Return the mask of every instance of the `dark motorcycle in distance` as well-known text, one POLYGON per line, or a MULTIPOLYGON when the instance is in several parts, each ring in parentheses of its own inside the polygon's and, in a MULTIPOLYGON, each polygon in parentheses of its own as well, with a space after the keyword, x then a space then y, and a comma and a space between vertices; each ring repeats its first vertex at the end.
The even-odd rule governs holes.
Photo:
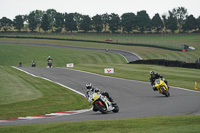
POLYGON ((51 68, 52 68, 52 60, 48 60, 48 67, 51 68))

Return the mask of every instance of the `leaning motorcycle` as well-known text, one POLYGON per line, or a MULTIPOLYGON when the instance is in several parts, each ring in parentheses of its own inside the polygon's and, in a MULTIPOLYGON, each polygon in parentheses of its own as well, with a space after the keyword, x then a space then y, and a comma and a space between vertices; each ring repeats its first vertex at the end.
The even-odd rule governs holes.
POLYGON ((105 114, 112 111, 112 112, 117 113, 119 110, 119 108, 117 104, 115 103, 113 106, 112 104, 108 99, 107 97, 100 94, 101 93, 90 92, 92 91, 88 92, 88 94, 87 99, 90 104, 93 105, 93 111, 99 111, 104 114, 105 114))
POLYGON ((52 68, 52 60, 48 60, 48 64, 49 68, 52 68))
POLYGON ((155 82, 155 86, 159 92, 167 97, 171 96, 170 95, 168 86, 166 84, 163 79, 159 78, 160 79, 156 79, 155 82))

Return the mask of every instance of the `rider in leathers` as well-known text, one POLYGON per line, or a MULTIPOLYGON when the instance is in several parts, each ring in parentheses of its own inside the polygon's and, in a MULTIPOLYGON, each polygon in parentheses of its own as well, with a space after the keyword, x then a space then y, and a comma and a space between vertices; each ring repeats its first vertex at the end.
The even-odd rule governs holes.
POLYGON ((48 56, 47 60, 49 63, 49 60, 54 60, 49 56, 48 56))
MULTIPOLYGON (((104 91, 100 91, 98 88, 94 88, 92 84, 91 83, 87 83, 86 86, 87 91, 86 94, 88 97, 88 92, 93 91, 91 92, 100 93, 102 95, 107 97, 108 99, 112 104, 112 105, 116 105, 115 104, 113 100, 109 95, 109 93, 104 91)), ((93 111, 97 111, 97 109, 95 108, 93 108, 93 111)))
POLYGON ((152 87, 153 85, 153 90, 156 91, 157 91, 157 88, 155 87, 155 83, 154 83, 156 79, 160 78, 165 82, 168 87, 169 90, 169 87, 167 83, 168 83, 164 78, 163 76, 158 73, 153 72, 155 71, 150 71, 150 77, 151 75, 150 80, 152 87))

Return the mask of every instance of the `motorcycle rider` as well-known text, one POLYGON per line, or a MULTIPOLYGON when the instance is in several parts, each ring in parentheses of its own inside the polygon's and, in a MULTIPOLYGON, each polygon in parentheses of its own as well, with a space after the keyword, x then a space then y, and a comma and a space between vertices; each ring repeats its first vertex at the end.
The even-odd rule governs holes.
POLYGON ((54 60, 49 56, 48 56, 47 60, 49 63, 49 60, 54 60))
POLYGON ((113 100, 109 95, 109 93, 104 91, 100 91, 100 89, 96 88, 93 87, 92 83, 87 83, 86 86, 87 92, 86 93, 88 97, 88 92, 93 91, 91 92, 100 93, 102 95, 107 97, 108 99, 112 104, 112 105, 116 105, 115 104, 113 100))
POLYGON ((20 61, 18 65, 18 67, 22 67, 22 62, 20 61))
POLYGON ((51 69, 52 65, 52 61, 53 59, 49 56, 48 56, 47 60, 47 64, 51 69), (50 64, 51 64, 51 65, 50 66, 50 64))
POLYGON ((168 82, 164 79, 164 77, 158 73, 153 72, 155 71, 150 71, 150 77, 151 75, 150 80, 152 87, 153 85, 153 90, 156 91, 157 91, 157 88, 155 87, 155 83, 154 83, 156 79, 160 78, 165 82, 168 87, 169 90, 168 82))
POLYGON ((32 67, 36 67, 36 63, 33 59, 32 63, 32 67))

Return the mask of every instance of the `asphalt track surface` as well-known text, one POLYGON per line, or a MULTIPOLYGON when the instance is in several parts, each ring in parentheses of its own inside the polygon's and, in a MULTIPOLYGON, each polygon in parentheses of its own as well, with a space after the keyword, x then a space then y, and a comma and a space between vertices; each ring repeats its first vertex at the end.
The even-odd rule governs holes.
POLYGON ((150 83, 123 79, 104 76, 65 68, 41 68, 23 67, 19 69, 21 69, 37 76, 43 77, 62 84, 74 89, 82 93, 86 93, 84 89, 86 83, 91 82, 95 86, 102 90, 110 93, 114 100, 119 106, 120 111, 117 113, 110 112, 107 114, 102 114, 99 112, 88 111, 88 112, 73 115, 65 116, 60 116, 49 118, 45 118, 30 120, 21 120, 4 122, 0 122, 0 125, 18 125, 40 123, 56 122, 73 121, 96 120, 116 119, 125 118, 147 117, 154 116, 169 116, 185 114, 200 114, 200 103, 199 105, 200 97, 200 92, 188 90, 180 88, 172 87, 170 89, 171 97, 166 97, 158 93, 153 91, 150 83))
MULTIPOLYGON (((150 83, 146 82, 116 78, 94 74, 86 72, 63 68, 53 68, 25 67, 21 67, 20 69, 40 77, 46 78, 51 80, 62 84, 80 92, 85 94, 85 84, 89 82, 93 83, 94 86, 104 91, 108 92, 119 106, 120 112, 116 113, 101 114, 100 112, 96 112, 90 111, 83 113, 73 115, 50 117, 52 118, 44 118, 29 120, 18 120, 14 121, 0 122, 0 126, 7 125, 19 125, 39 123, 59 122, 70 121, 98 120, 114 119, 127 118, 146 117, 155 116, 169 116, 187 114, 193 114, 200 115, 200 103, 199 105, 200 97, 200 92, 174 87, 170 88, 171 97, 166 97, 158 93, 153 91, 150 83)), ((133 57, 139 59, 138 55, 133 57)), ((31 44, 34 45, 39 45, 37 44, 31 44)), ((125 58, 127 57, 123 55, 125 58)), ((46 45, 49 46, 49 44, 46 45)))

